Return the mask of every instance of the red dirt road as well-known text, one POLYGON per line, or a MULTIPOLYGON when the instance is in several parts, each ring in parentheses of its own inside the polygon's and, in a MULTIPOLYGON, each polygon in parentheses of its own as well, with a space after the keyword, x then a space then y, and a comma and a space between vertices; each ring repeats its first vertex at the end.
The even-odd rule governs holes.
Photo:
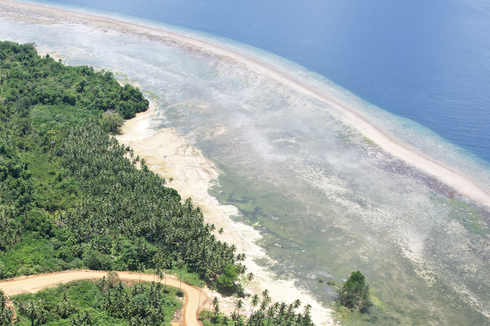
MULTIPOLYGON (((33 293, 48 287, 54 287, 60 283, 66 283, 77 280, 101 278, 108 275, 106 271, 68 271, 63 272, 26 277, 22 277, 0 282, 0 288, 4 291, 6 295, 10 296, 22 293, 33 293)), ((197 317, 199 305, 203 305, 207 298, 206 292, 182 282, 182 290, 185 292, 183 322, 185 326, 202 326, 197 317)), ((117 272, 121 280, 140 280, 140 274, 127 272, 117 272)), ((167 285, 175 287, 180 287, 180 281, 172 277, 167 276, 167 285)), ((154 281, 154 274, 141 274, 141 281, 154 281)), ((160 283, 164 283, 163 279, 160 283)))

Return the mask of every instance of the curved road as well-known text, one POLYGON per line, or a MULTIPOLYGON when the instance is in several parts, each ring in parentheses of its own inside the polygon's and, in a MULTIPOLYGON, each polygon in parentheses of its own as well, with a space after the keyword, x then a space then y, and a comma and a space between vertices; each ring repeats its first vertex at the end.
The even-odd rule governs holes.
MULTIPOLYGON (((4 291, 6 295, 10 296, 22 293, 33 293, 48 287, 53 287, 60 283, 66 283, 77 280, 100 278, 107 276, 107 272, 103 271, 68 271, 56 273, 46 274, 28 277, 20 277, 0 282, 0 288, 4 291)), ((199 289, 182 282, 182 290, 185 292, 183 322, 185 326, 202 326, 197 317, 199 307, 207 298, 207 294, 199 289)), ((121 280, 131 280, 140 281, 140 273, 121 272, 117 272, 121 280)), ((167 276, 167 285, 175 287, 180 287, 180 281, 172 277, 167 276)), ((154 281, 154 274, 141 274, 141 281, 154 281)), ((160 283, 164 283, 163 279, 160 283)))

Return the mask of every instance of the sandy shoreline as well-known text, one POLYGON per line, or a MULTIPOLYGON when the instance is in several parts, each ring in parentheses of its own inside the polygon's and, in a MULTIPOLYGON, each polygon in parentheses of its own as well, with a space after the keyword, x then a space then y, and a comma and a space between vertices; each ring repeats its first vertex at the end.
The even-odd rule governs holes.
MULTIPOLYGON (((312 319, 319 325, 330 325, 334 322, 329 309, 325 309, 310 296, 296 289, 293 281, 277 281, 272 274, 256 264, 255 259, 267 257, 264 251, 254 243, 261 237, 259 233, 249 226, 233 222, 228 217, 239 214, 237 207, 220 205, 217 199, 207 193, 213 182, 219 175, 219 171, 215 165, 204 157, 200 150, 191 146, 172 128, 166 128, 154 131, 151 127, 151 122, 157 111, 157 104, 153 99, 147 112, 138 113, 136 117, 126 121, 122 128, 122 134, 116 137, 120 143, 131 146, 134 150, 135 154, 144 157, 149 168, 166 179, 168 186, 177 190, 184 199, 190 197, 195 205, 200 207, 203 212, 206 223, 215 224, 217 230, 223 228, 224 232, 220 235, 216 233, 217 239, 236 245, 238 252, 245 253, 247 257, 245 261, 247 268, 247 273, 251 272, 255 274, 255 279, 251 284, 247 284, 247 291, 258 294, 267 288, 275 301, 283 301, 290 303, 298 298, 305 304, 312 304, 312 319)), ((235 298, 220 298, 220 309, 224 312, 233 313, 235 298)))
MULTIPOLYGON (((474 182, 461 174, 437 162, 412 151, 396 141, 382 131, 376 128, 367 121, 346 104, 321 92, 313 87, 275 68, 266 65, 254 59, 242 55, 217 45, 204 41, 166 31, 104 17, 33 5, 0 0, 0 5, 6 5, 19 8, 23 10, 41 11, 66 15, 69 14, 70 18, 76 18, 87 20, 91 23, 103 23, 116 26, 115 30, 123 32, 137 31, 149 33, 148 37, 155 36, 162 37, 164 41, 184 47, 193 49, 198 52, 208 52, 244 64, 252 71, 271 77, 281 83, 288 86, 297 91, 311 95, 325 102, 330 105, 329 112, 335 115, 340 120, 353 127, 388 153, 399 158, 423 172, 438 179, 469 199, 490 209, 490 195, 474 182), (121 31, 121 27, 128 28, 128 31, 121 31)), ((32 23, 36 23, 37 17, 32 23)), ((112 26, 104 26, 108 29, 112 26)))
MULTIPOLYGON (((249 292, 260 294, 263 290, 268 289, 273 301, 282 301, 290 303, 299 298, 304 306, 309 303, 312 307, 311 316, 316 325, 331 325, 335 323, 332 317, 332 311, 322 306, 310 295, 296 288, 293 281, 276 280, 275 275, 256 264, 254 260, 260 258, 268 258, 262 248, 258 247, 255 243, 260 237, 259 233, 251 227, 231 221, 230 216, 239 214, 236 207, 220 205, 217 199, 207 193, 211 185, 211 181, 217 179, 219 172, 215 166, 201 154, 199 150, 188 145, 184 139, 178 135, 175 129, 169 128, 156 131, 151 128, 151 119, 156 114, 157 105, 154 100, 146 112, 140 113, 133 119, 126 121, 123 127, 123 134, 116 137, 120 142, 132 147, 137 155, 144 157, 149 168, 156 173, 167 179, 167 185, 177 190, 183 198, 191 197, 194 204, 201 208, 205 217, 205 222, 215 224, 218 230, 223 227, 224 233, 216 236, 221 240, 237 246, 237 250, 248 255, 245 263, 248 272, 254 272, 255 280, 246 286, 249 292)), ((165 39, 165 43, 183 46, 198 51, 205 45, 213 48, 213 45, 183 36, 116 20, 83 14, 70 12, 62 10, 0 0, 0 19, 2 15, 2 5, 8 5, 16 15, 25 15, 25 21, 35 24, 53 24, 58 23, 57 18, 63 21, 75 17, 69 21, 78 24, 94 23, 98 28, 107 29, 111 28, 122 33, 130 33, 135 29, 146 32, 157 33, 165 39), (49 16, 54 13, 62 16, 46 19, 36 16, 41 14, 49 16)), ((234 298, 222 298, 220 305, 222 311, 227 311, 231 313, 234 309, 234 298)), ((223 49, 226 53, 233 54, 232 52, 223 49)))
POLYGON ((199 150, 187 144, 185 140, 177 134, 176 130, 172 128, 166 128, 155 131, 151 127, 151 121, 157 111, 157 103, 152 100, 149 109, 145 112, 139 113, 135 118, 126 121, 122 128, 122 134, 115 136, 121 144, 129 145, 134 150, 136 155, 144 157, 150 169, 167 180, 167 185, 177 190, 183 199, 191 197, 194 204, 202 209, 207 223, 214 224, 217 229, 223 228, 225 232, 219 236, 221 240, 238 245, 239 241, 236 235, 229 231, 226 224, 227 217, 216 199, 208 194, 211 181, 218 178, 219 172, 212 162, 206 159, 199 150))

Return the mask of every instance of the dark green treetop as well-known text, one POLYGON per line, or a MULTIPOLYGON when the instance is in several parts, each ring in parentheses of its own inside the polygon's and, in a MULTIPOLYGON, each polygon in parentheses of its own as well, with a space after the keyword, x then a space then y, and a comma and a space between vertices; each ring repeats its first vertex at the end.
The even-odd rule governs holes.
POLYGON ((339 297, 340 304, 352 310, 363 311, 372 305, 369 296, 369 285, 366 285, 365 280, 365 276, 359 271, 352 273, 348 280, 339 288, 339 297))

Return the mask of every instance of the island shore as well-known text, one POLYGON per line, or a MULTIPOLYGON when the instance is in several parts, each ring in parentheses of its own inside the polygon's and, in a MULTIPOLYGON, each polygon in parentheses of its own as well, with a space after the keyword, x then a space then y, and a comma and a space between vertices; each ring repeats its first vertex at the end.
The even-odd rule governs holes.
MULTIPOLYGON (((204 214, 206 223, 215 224, 217 230, 223 227, 224 233, 216 236, 221 240, 236 245, 238 251, 246 254, 247 258, 244 262, 247 268, 247 273, 252 272, 255 276, 255 281, 246 284, 248 291, 258 295, 267 288, 273 301, 282 301, 290 303, 297 299, 301 300, 303 306, 310 304, 312 320, 318 325, 331 325, 335 323, 331 310, 324 307, 315 300, 311 295, 296 288, 293 280, 277 280, 274 274, 256 264, 255 259, 269 259, 264 250, 254 243, 261 237, 259 233, 250 226, 233 222, 229 217, 240 214, 235 206, 221 206, 217 199, 207 194, 213 180, 217 179, 219 172, 215 165, 204 157, 199 150, 191 146, 171 128, 158 130, 151 129, 151 120, 157 109, 157 104, 153 100, 148 111, 140 113, 134 118, 125 122, 122 135, 117 136, 119 142, 132 147, 137 155, 144 157, 149 168, 156 173, 167 179, 167 185, 177 190, 184 199, 191 197, 194 204, 200 207, 204 214)), ((0 0, 0 19, 5 18, 32 24, 57 24, 62 22, 86 25, 105 30, 110 29, 123 33, 133 34, 154 39, 156 35, 169 46, 181 46, 196 52, 211 50, 210 56, 216 50, 219 56, 223 56, 214 45, 187 37, 144 26, 137 25, 112 19, 28 4, 0 0), (211 49, 201 47, 207 44, 211 49)), ((235 298, 221 298, 220 310, 230 313, 235 310, 235 298)), ((245 314, 252 309, 246 304, 245 314)), ((42 49, 43 53, 52 53, 47 49, 42 49)), ((236 61, 233 57, 222 57, 226 59, 236 61)), ((233 52, 223 49, 226 53, 233 54, 233 52)), ((217 294, 208 291, 208 294, 216 296, 217 294)))
MULTIPOLYGON (((274 280, 274 276, 269 272, 255 263, 255 259, 263 259, 267 257, 262 249, 254 243, 261 237, 259 233, 249 226, 231 221, 230 216, 239 214, 237 207, 221 205, 216 198, 207 192, 219 175, 219 169, 211 162, 205 158, 199 149, 191 146, 172 128, 167 128, 156 130, 152 129, 151 122, 158 109, 156 101, 152 100, 149 108, 146 112, 138 113, 135 118, 125 121, 122 130, 122 134, 115 136, 120 143, 133 148, 135 154, 145 158, 147 166, 154 172, 165 178, 168 186, 177 190, 183 199, 192 198, 193 204, 200 207, 204 215, 206 223, 214 224, 217 230, 223 228, 223 234, 216 234, 218 239, 236 245, 238 252, 246 254, 245 264, 247 268, 247 273, 252 272, 255 276, 255 281, 246 283, 247 290, 255 294, 260 294, 263 290, 268 289, 272 298, 276 301, 283 301, 290 303, 299 298, 304 305, 312 304, 312 317, 317 325, 332 325, 333 321, 330 310, 324 308, 309 295, 297 289, 292 281, 274 280)), ((231 314, 235 309, 236 298, 226 298, 220 297, 220 310, 231 314)), ((208 290, 208 295, 214 295, 208 290)))
POLYGON ((224 60, 230 60, 241 64, 260 75, 264 75, 296 91, 313 96, 327 104, 329 112, 339 120, 354 128, 367 138, 374 142, 384 151, 400 159, 424 173, 439 180, 453 189, 459 194, 480 205, 490 208, 490 194, 472 180, 457 171, 419 153, 414 152, 382 131, 377 128, 358 113, 348 103, 323 92, 306 82, 284 72, 275 67, 269 66, 259 61, 210 42, 175 33, 133 23, 117 20, 111 18, 53 8, 48 8, 29 4, 0 0, 0 18, 16 19, 35 24, 55 24, 59 22, 66 22, 92 26, 101 29, 111 29, 122 33, 137 34, 152 39, 158 38, 167 45, 181 47, 197 53, 218 56, 224 60), (18 15, 14 18, 12 14, 18 15))

